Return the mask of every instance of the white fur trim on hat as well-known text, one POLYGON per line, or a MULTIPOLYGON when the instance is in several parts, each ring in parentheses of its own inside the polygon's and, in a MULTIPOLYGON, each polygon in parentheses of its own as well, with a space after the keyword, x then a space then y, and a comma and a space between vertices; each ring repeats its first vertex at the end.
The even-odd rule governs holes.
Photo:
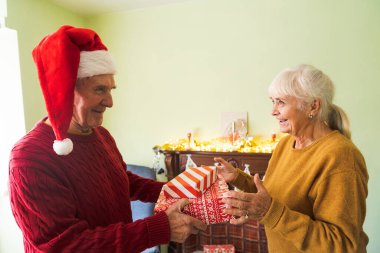
POLYGON ((104 50, 97 50, 93 51, 80 51, 80 61, 79 65, 77 78, 92 77, 90 76, 105 74, 116 74, 116 69, 114 63, 111 56, 108 51, 104 50))
POLYGON ((66 139, 59 141, 61 140, 54 140, 53 147, 54 151, 59 155, 67 155, 71 153, 73 149, 73 142, 68 138, 64 138, 66 139))

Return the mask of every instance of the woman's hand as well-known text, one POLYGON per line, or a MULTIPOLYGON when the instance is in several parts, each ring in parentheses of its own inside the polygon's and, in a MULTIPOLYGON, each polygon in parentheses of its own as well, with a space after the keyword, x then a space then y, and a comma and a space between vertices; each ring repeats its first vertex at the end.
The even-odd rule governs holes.
POLYGON ((223 212, 229 214, 240 217, 239 218, 230 220, 230 224, 242 224, 246 223, 250 218, 254 219, 259 220, 264 217, 271 205, 272 199, 260 179, 258 174, 255 174, 253 179, 258 191, 255 193, 250 193, 231 191, 227 193, 228 198, 224 198, 222 201, 230 206, 232 208, 226 208, 223 212))
POLYGON ((222 165, 218 166, 217 167, 217 173, 228 183, 233 182, 236 178, 238 174, 237 168, 235 168, 229 163, 222 158, 220 157, 215 157, 214 160, 220 164, 222 165))

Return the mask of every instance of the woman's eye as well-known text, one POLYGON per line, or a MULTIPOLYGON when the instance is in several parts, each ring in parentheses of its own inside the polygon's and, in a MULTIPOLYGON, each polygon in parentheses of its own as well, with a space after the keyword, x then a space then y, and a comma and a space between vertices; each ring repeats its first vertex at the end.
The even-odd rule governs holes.
POLYGON ((284 101, 280 100, 271 100, 273 105, 283 105, 286 103, 284 101))

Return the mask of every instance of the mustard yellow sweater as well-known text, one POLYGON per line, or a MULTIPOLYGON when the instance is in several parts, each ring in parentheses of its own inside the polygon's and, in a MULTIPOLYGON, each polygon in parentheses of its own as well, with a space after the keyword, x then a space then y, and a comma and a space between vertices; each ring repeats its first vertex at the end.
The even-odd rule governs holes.
MULTIPOLYGON (((264 185, 273 199, 270 209, 260 221, 265 227, 268 243, 269 253, 275 253, 282 252, 286 253, 301 252, 335 253, 366 252, 366 246, 368 242, 368 238, 362 228, 366 213, 366 205, 368 174, 363 156, 353 143, 338 132, 334 131, 303 149, 293 149, 295 139, 291 136, 287 136, 282 139, 273 153, 267 169, 264 185)), ((248 192, 257 192, 251 177, 241 172, 232 184, 248 192)))

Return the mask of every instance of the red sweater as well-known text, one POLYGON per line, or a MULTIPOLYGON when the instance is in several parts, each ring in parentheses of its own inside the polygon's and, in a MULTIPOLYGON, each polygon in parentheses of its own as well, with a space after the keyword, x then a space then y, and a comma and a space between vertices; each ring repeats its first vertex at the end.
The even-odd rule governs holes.
POLYGON ((101 127, 96 128, 92 134, 87 136, 69 135, 74 144, 74 151, 66 156, 59 156, 54 153, 52 146, 54 138, 52 128, 40 121, 31 131, 16 144, 11 153, 9 169, 11 201, 12 210, 17 223, 23 232, 25 252, 140 252, 145 249, 160 244, 168 243, 170 238, 170 230, 167 215, 162 212, 144 219, 132 222, 130 200, 138 200, 149 202, 156 202, 163 184, 155 181, 137 176, 128 171, 114 140, 107 130, 101 127))

